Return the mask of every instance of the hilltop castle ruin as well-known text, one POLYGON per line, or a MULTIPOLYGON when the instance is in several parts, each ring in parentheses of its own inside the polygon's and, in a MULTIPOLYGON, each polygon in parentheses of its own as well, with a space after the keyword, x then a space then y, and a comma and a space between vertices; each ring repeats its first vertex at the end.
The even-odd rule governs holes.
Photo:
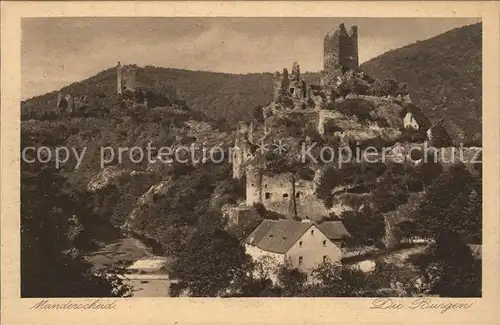
POLYGON ((320 220, 332 213, 338 214, 343 212, 345 207, 341 201, 332 208, 327 208, 322 199, 317 197, 316 191, 322 172, 320 166, 310 166, 314 171, 313 179, 308 180, 300 179, 290 172, 269 172, 266 168, 266 157, 257 151, 260 140, 268 140, 272 136, 281 139, 282 131, 293 118, 309 127, 314 126, 319 136, 327 134, 338 139, 340 145, 345 146, 356 142, 360 139, 367 140, 386 141, 395 153, 400 149, 397 144, 406 132, 420 135, 419 141, 435 145, 437 132, 435 127, 430 127, 429 122, 411 102, 406 88, 393 80, 393 92, 381 93, 374 79, 366 75, 359 69, 358 48, 358 31, 356 26, 352 26, 348 31, 343 23, 335 31, 327 33, 324 39, 324 61, 318 84, 308 84, 301 75, 299 64, 294 61, 290 75, 286 68, 282 73, 276 72, 273 87, 273 101, 263 109, 264 128, 262 137, 257 138, 253 123, 239 122, 236 134, 235 149, 232 154, 233 178, 238 179, 246 178, 246 201, 238 206, 226 207, 225 212, 233 222, 240 223, 252 213, 252 207, 256 204, 262 204, 267 210, 279 213, 289 218, 320 220), (326 126, 330 121, 333 127, 327 130, 326 126))
MULTIPOLYGON (((266 209, 280 213, 290 217, 297 217, 301 219, 312 219, 328 215, 327 209, 322 201, 315 196, 315 181, 296 179, 292 173, 284 173, 269 175, 265 173, 261 164, 256 161, 253 124, 240 122, 238 126, 233 155, 233 178, 240 179, 246 175, 246 199, 245 206, 228 210, 231 219, 239 219, 239 213, 256 204, 262 204, 266 209)), ((319 85, 308 85, 301 76, 299 64, 294 61, 290 75, 286 67, 282 73, 276 72, 274 77, 273 92, 273 101, 270 106, 263 110, 264 120, 278 113, 293 111, 307 113, 311 112, 320 117, 318 128, 322 128, 325 117, 320 112, 326 103, 334 101, 336 97, 333 92, 339 81, 342 77, 350 72, 354 73, 358 72, 358 35, 357 26, 352 26, 348 32, 344 24, 340 25, 335 31, 327 33, 324 39, 324 62, 319 85)), ((265 135, 270 131, 265 125, 265 135)))
POLYGON ((117 94, 121 94, 126 91, 135 91, 136 87, 136 83, 137 65, 128 65, 122 66, 120 61, 118 61, 116 69, 117 75, 117 94))
POLYGON ((296 62, 293 63, 291 76, 286 68, 280 73, 279 71, 275 73, 274 88, 274 103, 283 103, 289 107, 297 109, 302 109, 311 108, 319 105, 315 97, 322 94, 326 95, 327 100, 334 100, 332 94, 332 90, 338 83, 340 78, 345 75, 348 71, 357 72, 359 67, 358 42, 358 33, 357 26, 352 26, 348 32, 344 24, 341 24, 335 31, 327 33, 324 38, 324 49, 323 70, 321 74, 319 85, 307 85, 300 75, 300 65, 296 62))
POLYGON ((324 63, 323 72, 330 77, 336 77, 343 73, 349 69, 355 70, 359 67, 358 50, 358 31, 357 26, 352 26, 349 31, 347 31, 344 24, 340 24, 339 28, 332 32, 327 33, 324 39, 324 63))

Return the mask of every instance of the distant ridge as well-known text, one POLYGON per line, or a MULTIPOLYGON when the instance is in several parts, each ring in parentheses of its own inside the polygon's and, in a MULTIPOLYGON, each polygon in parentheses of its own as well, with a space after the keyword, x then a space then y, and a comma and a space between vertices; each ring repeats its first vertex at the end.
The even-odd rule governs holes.
MULTIPOLYGON (((382 79, 391 77, 407 83, 413 101, 430 120, 435 122, 446 116, 444 121, 455 142, 479 142, 481 138, 481 105, 482 101, 481 70, 482 27, 480 23, 451 30, 430 39, 390 51, 362 64, 361 69, 372 76, 382 79)), ((137 76, 138 82, 186 100, 190 108, 201 111, 214 120, 226 120, 231 123, 241 120, 249 120, 253 118, 254 108, 260 105, 267 105, 272 99, 273 73, 259 73, 243 75, 146 66, 138 69, 137 76)), ((82 81, 63 88, 63 92, 79 92, 114 93, 116 88, 115 71, 113 67, 82 81)), ((24 101, 23 103, 39 109, 51 109, 56 105, 57 91, 24 101)), ((309 82, 317 82, 319 73, 302 73, 304 79, 309 82)))

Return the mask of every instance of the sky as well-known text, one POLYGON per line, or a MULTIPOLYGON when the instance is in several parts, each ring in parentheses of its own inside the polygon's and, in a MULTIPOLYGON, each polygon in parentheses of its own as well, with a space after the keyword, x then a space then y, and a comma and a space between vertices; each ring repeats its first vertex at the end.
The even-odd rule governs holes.
POLYGON ((103 70, 116 65, 117 61, 127 64, 148 65, 193 70, 233 73, 275 72, 291 66, 294 61, 299 62, 302 71, 318 71, 322 68, 323 52, 323 37, 329 31, 333 30, 341 23, 358 26, 358 42, 360 63, 393 49, 435 36, 451 29, 479 22, 479 19, 463 18, 199 18, 163 18, 115 17, 65 18, 24 18, 22 22, 21 71, 22 84, 21 89, 23 100, 58 89, 73 82, 88 78, 103 70))

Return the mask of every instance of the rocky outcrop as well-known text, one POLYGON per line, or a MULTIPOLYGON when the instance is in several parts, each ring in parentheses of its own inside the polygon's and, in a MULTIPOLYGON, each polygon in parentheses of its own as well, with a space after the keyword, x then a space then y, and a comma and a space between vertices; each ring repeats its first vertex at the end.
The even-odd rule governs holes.
POLYGON ((116 184, 119 177, 128 172, 115 166, 109 166, 111 167, 106 167, 102 169, 99 173, 92 177, 87 185, 87 190, 91 192, 95 192, 104 188, 112 184, 116 184))
POLYGON ((139 215, 143 213, 155 203, 161 197, 167 195, 173 184, 172 180, 168 179, 150 187, 149 190, 139 197, 136 205, 129 214, 123 227, 126 228, 133 228, 134 221, 138 219, 139 215))

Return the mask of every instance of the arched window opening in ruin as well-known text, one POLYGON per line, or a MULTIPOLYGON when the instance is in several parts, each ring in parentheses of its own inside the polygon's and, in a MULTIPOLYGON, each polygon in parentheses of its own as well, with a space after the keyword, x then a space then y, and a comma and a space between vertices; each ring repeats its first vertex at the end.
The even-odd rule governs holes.
POLYGON ((294 88, 292 88, 294 87, 290 88, 290 93, 293 94, 294 92, 294 88))
POLYGON ((268 199, 270 198, 271 194, 272 193, 266 192, 265 194, 265 198, 268 199))
POLYGON ((288 198, 288 194, 286 193, 284 193, 283 196, 283 198, 288 198))
POLYGON ((297 198, 300 198, 301 194, 301 192, 297 192, 296 195, 297 198))
POLYGON ((314 230, 311 230, 310 233, 312 235, 314 235, 314 230))

